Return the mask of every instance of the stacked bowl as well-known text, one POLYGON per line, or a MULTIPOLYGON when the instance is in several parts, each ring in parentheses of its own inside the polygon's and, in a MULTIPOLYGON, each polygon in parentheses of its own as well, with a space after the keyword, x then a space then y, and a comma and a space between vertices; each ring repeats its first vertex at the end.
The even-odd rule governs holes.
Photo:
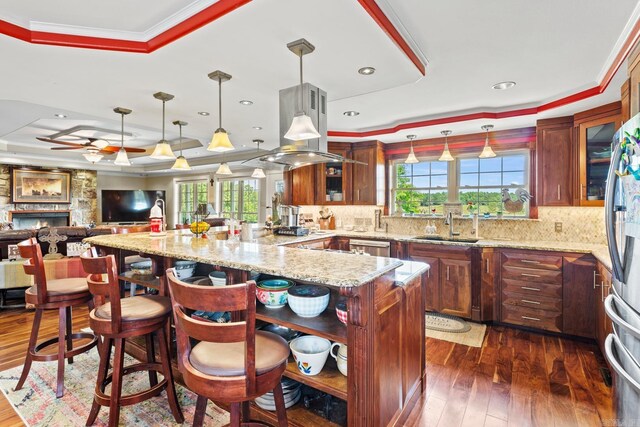
POLYGON ((289 290, 294 287, 295 283, 292 281, 284 279, 269 279, 257 283, 256 294, 257 299, 267 307, 273 309, 282 307, 287 304, 289 290))
POLYGON ((194 273, 196 268, 197 262, 184 260, 176 261, 174 266, 176 273, 177 279, 183 280, 192 277, 194 273))
MULTIPOLYGON (((300 400, 302 391, 301 388, 303 385, 291 379, 283 377, 281 382, 284 396, 285 408, 288 408, 294 405, 300 400)), ((276 411, 273 392, 269 392, 255 399, 256 404, 263 409, 271 411, 276 411)))
POLYGON ((322 286, 312 285, 299 285, 289 291, 288 302, 290 307, 298 316, 307 318, 319 316, 328 306, 330 297, 330 292, 328 288, 322 286))

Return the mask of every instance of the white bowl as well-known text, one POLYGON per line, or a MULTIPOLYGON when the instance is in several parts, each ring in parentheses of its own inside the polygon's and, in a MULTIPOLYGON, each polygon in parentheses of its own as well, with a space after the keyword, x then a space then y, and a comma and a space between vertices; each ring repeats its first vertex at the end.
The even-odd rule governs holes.
POLYGON ((209 274, 209 278, 213 286, 225 286, 226 284, 226 273, 222 271, 213 271, 209 274))
POLYGON ((299 370, 303 375, 312 376, 319 374, 325 365, 331 346, 331 342, 327 339, 311 335, 307 335, 294 339, 290 344, 290 346, 294 359, 299 370))
POLYGON ((330 298, 330 293, 329 289, 321 286, 313 285, 299 285, 289 290, 288 301, 287 301, 292 311, 301 317, 309 318, 318 316, 327 308, 330 298))
POLYGON ((183 280, 192 277, 195 272, 197 262, 191 261, 181 260, 176 261, 174 266, 176 273, 178 279, 183 280))

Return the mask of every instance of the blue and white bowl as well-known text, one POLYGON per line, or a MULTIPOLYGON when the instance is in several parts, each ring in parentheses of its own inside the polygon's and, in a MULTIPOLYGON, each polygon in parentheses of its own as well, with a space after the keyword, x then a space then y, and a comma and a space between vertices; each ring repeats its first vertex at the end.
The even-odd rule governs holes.
POLYGON ((330 298, 330 292, 328 288, 315 285, 299 285, 289 290, 288 303, 291 309, 299 316, 309 318, 318 316, 327 308, 330 298))
POLYGON ((178 279, 183 280, 192 277, 195 272, 197 262, 193 261, 181 260, 176 261, 174 266, 176 273, 178 279))
POLYGON ((226 284, 226 273, 222 271, 213 271, 209 274, 209 278, 213 286, 225 286, 226 284))

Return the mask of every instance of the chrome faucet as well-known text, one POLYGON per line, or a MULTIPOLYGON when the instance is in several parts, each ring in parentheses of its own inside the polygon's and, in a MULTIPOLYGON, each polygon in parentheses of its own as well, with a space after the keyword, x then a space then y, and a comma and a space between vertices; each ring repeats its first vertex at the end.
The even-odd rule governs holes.
POLYGON ((454 232, 453 217, 453 213, 451 210, 447 215, 445 219, 445 225, 449 225, 449 238, 452 239, 456 236, 460 236, 460 232, 454 232))

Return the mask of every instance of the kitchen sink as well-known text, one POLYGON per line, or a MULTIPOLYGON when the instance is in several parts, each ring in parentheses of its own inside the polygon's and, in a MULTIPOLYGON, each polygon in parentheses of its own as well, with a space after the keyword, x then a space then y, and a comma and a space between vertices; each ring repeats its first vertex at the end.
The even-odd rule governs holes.
POLYGON ((452 238, 437 236, 415 236, 417 237, 413 237, 413 239, 433 241, 443 241, 454 242, 473 243, 477 243, 479 239, 469 238, 464 238, 456 237, 452 238))

